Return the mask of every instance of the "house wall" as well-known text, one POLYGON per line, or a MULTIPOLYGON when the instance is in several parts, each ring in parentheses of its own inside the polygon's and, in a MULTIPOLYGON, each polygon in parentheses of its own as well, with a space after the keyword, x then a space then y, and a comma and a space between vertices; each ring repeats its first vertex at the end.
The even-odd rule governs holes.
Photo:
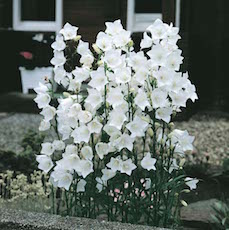
POLYGON ((98 32, 105 29, 104 23, 107 21, 113 21, 117 19, 121 19, 123 25, 125 26, 126 24, 127 0, 114 0, 110 1, 106 0, 64 0, 64 23, 68 22, 74 25, 76 25, 80 28, 78 33, 82 35, 82 39, 90 42, 91 43, 95 42, 95 39, 98 32))

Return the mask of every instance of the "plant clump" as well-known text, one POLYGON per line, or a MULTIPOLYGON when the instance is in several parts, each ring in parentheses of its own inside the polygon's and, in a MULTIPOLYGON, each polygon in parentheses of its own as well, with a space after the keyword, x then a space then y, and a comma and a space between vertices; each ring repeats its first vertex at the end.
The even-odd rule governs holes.
POLYGON ((196 188, 197 179, 186 177, 183 169, 185 151, 192 151, 194 138, 186 131, 175 129, 172 121, 174 117, 186 104, 187 100, 195 101, 197 97, 195 87, 190 81, 187 73, 178 72, 182 61, 181 51, 176 44, 180 38, 178 28, 165 24, 161 20, 157 20, 144 32, 140 51, 135 53, 130 31, 125 31, 119 19, 114 22, 107 22, 105 32, 99 32, 92 50, 87 42, 83 41, 78 33, 78 28, 67 23, 57 36, 52 46, 54 50, 54 56, 51 61, 54 66, 54 79, 35 88, 37 95, 35 101, 40 109, 43 116, 39 129, 43 131, 53 128, 57 133, 58 138, 52 142, 43 142, 41 152, 37 156, 38 166, 42 171, 50 175, 50 180, 54 187, 65 189, 66 214, 96 218, 104 212, 109 220, 119 220, 123 222, 142 223, 157 226, 170 226, 179 222, 179 207, 188 204, 179 198, 181 194, 196 188), (59 84, 63 91, 61 95, 55 93, 53 89, 54 82, 59 84))

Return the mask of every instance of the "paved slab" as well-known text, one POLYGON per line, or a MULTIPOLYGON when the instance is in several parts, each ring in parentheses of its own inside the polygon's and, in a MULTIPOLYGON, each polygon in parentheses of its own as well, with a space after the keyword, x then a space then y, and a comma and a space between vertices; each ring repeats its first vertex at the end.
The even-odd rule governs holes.
POLYGON ((133 230, 167 230, 164 228, 156 228, 147 226, 126 224, 115 222, 108 222, 95 220, 84 218, 67 217, 63 217, 56 215, 37 213, 30 212, 0 209, 0 229, 3 230, 90 230, 133 230))

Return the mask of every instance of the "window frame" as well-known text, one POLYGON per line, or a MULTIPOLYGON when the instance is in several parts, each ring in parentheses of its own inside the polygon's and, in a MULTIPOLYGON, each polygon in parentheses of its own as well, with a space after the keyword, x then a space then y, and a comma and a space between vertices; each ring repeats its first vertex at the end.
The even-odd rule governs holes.
MULTIPOLYGON (((144 32, 147 27, 155 20, 159 18, 160 19, 162 20, 163 16, 163 12, 161 13, 135 13, 135 0, 128 0, 127 3, 127 30, 128 30, 134 33, 135 32, 144 32)), ((180 0, 176 0, 175 21, 175 25, 179 27, 180 23, 180 0)))
POLYGON ((58 33, 62 26, 63 16, 63 0, 54 0, 56 1, 55 8, 55 21, 26 21, 21 19, 21 0, 13 0, 13 30, 20 31, 35 31, 54 32, 58 33))

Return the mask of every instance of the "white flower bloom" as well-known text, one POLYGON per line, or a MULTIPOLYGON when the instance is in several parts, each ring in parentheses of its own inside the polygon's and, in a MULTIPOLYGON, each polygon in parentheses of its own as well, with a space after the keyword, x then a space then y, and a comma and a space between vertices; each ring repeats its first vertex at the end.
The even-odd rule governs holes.
POLYGON ((66 72, 63 67, 64 66, 57 66, 59 67, 55 67, 54 70, 54 80, 59 84, 63 81, 66 76, 66 72))
POLYGON ((137 168, 137 167, 134 163, 133 164, 131 159, 127 159, 129 160, 126 160, 122 162, 121 173, 125 173, 130 176, 131 175, 133 170, 137 168))
POLYGON ((89 72, 89 70, 85 68, 82 68, 76 67, 75 70, 72 71, 72 73, 75 77, 75 80, 80 83, 81 83, 85 81, 90 77, 89 72))
POLYGON ((174 75, 174 72, 164 67, 161 67, 160 70, 159 70, 154 73, 154 77, 157 79, 157 83, 158 87, 168 86, 170 91, 170 89, 174 75))
POLYGON ((131 52, 129 56, 128 61, 129 66, 130 66, 136 71, 140 69, 140 68, 144 68, 144 66, 145 66, 147 62, 147 58, 145 56, 143 51, 142 51, 135 53, 136 52, 131 52))
POLYGON ((105 168, 101 170, 103 174, 104 175, 100 178, 104 181, 107 181, 112 178, 116 175, 116 172, 110 169, 105 168))
POLYGON ((93 158, 93 152, 91 147, 89 146, 86 146, 82 147, 81 151, 81 155, 82 155, 84 159, 88 160, 92 160, 93 158))
POLYGON ((73 178, 72 174, 71 174, 67 172, 63 173, 61 173, 58 179, 58 187, 65 188, 67 190, 69 190, 71 184, 73 180, 73 178))
POLYGON ((62 136, 62 140, 65 140, 69 138, 72 131, 71 127, 67 125, 62 125, 62 124, 58 126, 58 131, 62 136))
POLYGON ((101 92, 97 91, 99 90, 93 89, 88 89, 88 96, 85 101, 87 103, 91 105, 89 106, 91 106, 93 110, 97 108, 103 101, 102 97, 101 92))
POLYGON ((88 128, 90 132, 91 133, 95 133, 99 134, 100 133, 103 126, 97 119, 92 120, 88 125, 88 128))
MULTIPOLYGON (((74 101, 72 97, 67 97, 69 98, 66 98, 62 99, 64 98, 58 99, 59 104, 59 108, 57 109, 61 110, 59 109, 68 110, 74 103, 74 101)), ((58 112, 57 110, 57 114, 59 114, 58 112)))
POLYGON ((153 45, 153 41, 152 38, 150 38, 147 34, 147 32, 144 32, 143 35, 143 39, 141 41, 140 45, 141 49, 149 48, 153 45))
POLYGON ((51 97, 47 94, 45 94, 41 93, 43 94, 38 94, 34 100, 37 104, 39 106, 37 107, 41 109, 48 106, 51 100, 51 97))
POLYGON ((124 100, 124 96, 121 91, 121 89, 117 87, 118 88, 110 88, 109 93, 108 91, 107 102, 111 105, 112 105, 113 108, 117 107, 117 106, 122 104, 124 100))
POLYGON ((167 93, 159 88, 157 88, 153 90, 151 94, 151 98, 153 106, 153 108, 166 107, 167 107, 168 104, 167 95, 168 97, 167 93))
POLYGON ((186 107, 186 103, 187 99, 184 94, 183 91, 184 90, 180 90, 178 93, 172 92, 169 93, 170 98, 171 96, 172 101, 172 105, 179 107, 186 107))
POLYGON ((71 154, 65 154, 63 158, 59 161, 59 163, 65 165, 64 169, 65 168, 68 168, 70 170, 74 169, 77 173, 81 172, 81 161, 78 155, 74 153, 71 154))
POLYGON ((75 79, 70 79, 68 89, 69 91, 78 92, 79 92, 81 87, 81 83, 79 82, 75 79))
POLYGON ((87 126, 83 125, 79 127, 74 130, 71 135, 74 139, 74 143, 79 143, 83 142, 88 143, 90 138, 90 132, 87 126))
POLYGON ((171 115, 173 112, 172 108, 170 107, 166 107, 168 108, 160 108, 156 110, 156 117, 157 119, 165 121, 167 123, 169 123, 171 119, 171 115))
POLYGON ((122 162, 120 158, 121 157, 115 157, 117 158, 111 157, 110 162, 105 165, 110 168, 112 171, 117 172, 115 171, 119 171, 121 170, 122 162))
POLYGON ((142 85, 144 85, 149 73, 149 71, 147 67, 143 66, 142 66, 137 69, 136 70, 134 77, 135 80, 142 85))
POLYGON ((44 108, 43 109, 40 113, 41 114, 44 116, 44 120, 47 122, 48 122, 53 119, 56 113, 56 111, 55 107, 51 106, 48 106, 44 108))
POLYGON ((143 89, 139 88, 137 95, 134 100, 135 104, 143 111, 145 110, 145 108, 150 106, 150 104, 148 100, 147 96, 143 89))
POLYGON ((104 156, 108 154, 109 152, 109 145, 107 143, 99 142, 98 142, 95 147, 96 152, 101 160, 105 157, 104 156))
POLYGON ((97 183, 96 187, 100 193, 103 189, 103 186, 107 186, 106 185, 107 182, 102 180, 101 178, 97 177, 96 178, 97 183))
POLYGON ((164 23, 159 19, 157 19, 153 24, 149 26, 146 30, 150 32, 154 41, 158 41, 157 40, 165 38, 167 33, 168 27, 169 26, 164 23))
POLYGON ((94 58, 92 54, 90 53, 88 53, 84 55, 80 58, 80 63, 83 64, 83 67, 91 68, 92 65, 94 61, 94 58))
POLYGON ((39 127, 39 131, 45 131, 49 129, 50 129, 51 125, 50 122, 48 122, 44 120, 43 119, 40 123, 39 127))
POLYGON ((145 178, 145 189, 148 190, 150 189, 151 185, 151 179, 149 178, 145 178))
POLYGON ((81 173, 83 177, 84 178, 85 178, 91 173, 95 170, 93 170, 93 165, 91 161, 87 160, 81 160, 81 173))
POLYGON ((35 88, 34 87, 34 91, 38 94, 46 94, 47 93, 49 89, 48 86, 50 86, 50 84, 47 84, 45 85, 40 82, 39 81, 39 86, 35 88))
POLYGON ((148 123, 140 118, 139 116, 135 116, 133 121, 132 121, 126 125, 126 128, 131 132, 131 136, 132 138, 139 137, 143 137, 145 134, 145 132, 148 126, 148 123))
POLYGON ((103 129, 109 136, 114 136, 112 135, 120 134, 121 136, 121 133, 119 129, 118 129, 114 126, 113 126, 106 124, 103 129))
POLYGON ((71 145, 67 145, 65 150, 65 154, 67 155, 74 154, 78 154, 78 150, 76 145, 70 144, 71 145))
POLYGON ((36 161, 39 163, 38 168, 40 169, 46 173, 48 173, 50 171, 54 164, 53 163, 50 157, 46 155, 37 155, 36 157, 36 161))
POLYGON ((81 55, 82 56, 87 54, 90 53, 89 47, 89 43, 87 42, 83 42, 85 41, 80 40, 78 45, 77 48, 77 53, 81 55))
POLYGON ((118 151, 120 151, 124 148, 126 148, 130 151, 134 150, 133 149, 133 146, 134 138, 133 138, 127 134, 124 134, 122 135, 114 141, 115 143, 114 142, 116 149, 117 147, 118 151))
POLYGON ((112 48, 112 41, 111 37, 103 32, 99 32, 97 36, 96 43, 96 44, 101 50, 106 51, 111 50, 112 48))
POLYGON ((60 30, 60 32, 64 37, 65 40, 70 40, 75 38, 77 34, 78 27, 72 26, 71 24, 67 23, 66 23, 63 28, 63 29, 60 30))
POLYGON ((183 151, 189 151, 187 150, 191 151, 193 150, 193 146, 192 144, 195 138, 194 137, 189 135, 187 131, 188 130, 183 131, 176 129, 174 130, 170 133, 172 144, 175 146, 177 143, 178 145, 182 150, 183 151))
POLYGON ((65 148, 65 143, 63 141, 59 140, 54 140, 53 142, 53 146, 55 150, 60 151, 64 150, 65 148))
POLYGON ((123 124, 127 119, 126 115, 121 111, 117 109, 116 109, 112 111, 111 111, 109 119, 109 125, 112 126, 116 127, 117 129, 121 130, 123 124))
POLYGON ((177 93, 182 90, 182 87, 183 89, 186 83, 186 79, 180 76, 182 75, 179 73, 175 73, 177 74, 174 74, 173 78, 171 78, 169 89, 171 91, 177 93))
POLYGON ((78 117, 79 112, 83 111, 82 110, 82 108, 80 104, 78 103, 76 103, 72 105, 69 110, 68 116, 71 117, 78 117))
POLYGON ((118 67, 122 64, 121 54, 121 50, 108 50, 110 51, 106 51, 105 54, 104 59, 103 57, 104 62, 106 62, 108 66, 109 67, 113 69, 117 68, 118 67))
POLYGON ((174 52, 172 53, 167 57, 166 62, 166 67, 174 70, 179 71, 180 67, 180 66, 182 63, 183 57, 182 57, 180 52, 174 52))
POLYGON ((64 50, 66 46, 65 42, 64 41, 62 36, 61 35, 57 35, 56 37, 56 41, 52 43, 51 47, 55 50, 60 51, 64 50))
POLYGON ((155 163, 156 163, 156 159, 151 157, 151 154, 148 152, 142 160, 141 162, 141 166, 145 169, 149 170, 148 171, 152 170, 156 170, 155 163))
POLYGON ((99 91, 104 90, 104 86, 108 83, 107 78, 105 74, 104 69, 103 67, 99 68, 98 70, 94 71, 91 72, 91 78, 92 78, 90 82, 87 84, 93 88, 97 89, 99 91))
POLYGON ((153 41, 151 37, 147 35, 147 32, 144 32, 143 35, 143 39, 141 41, 140 45, 141 49, 149 48, 153 45, 153 41))
POLYGON ((106 31, 104 31, 108 34, 112 35, 116 35, 122 32, 123 31, 123 27, 121 23, 121 22, 120 18, 119 20, 117 20, 113 22, 107 22, 105 23, 106 27, 106 31))
POLYGON ((151 60, 155 65, 164 66, 166 65, 166 59, 168 55, 168 52, 159 44, 155 45, 154 45, 151 50, 147 52, 147 54, 151 59, 151 60))
POLYGON ((197 184, 199 181, 200 180, 193 178, 187 177, 185 178, 186 184, 191 190, 192 190, 197 188, 197 184))
POLYGON ((173 170, 175 170, 179 169, 179 166, 177 165, 177 161, 174 157, 172 160, 172 162, 169 169, 169 173, 171 174, 173 170))
POLYGON ((190 98, 193 102, 198 99, 198 97, 196 93, 196 89, 195 85, 191 84, 190 80, 188 78, 188 73, 185 73, 184 72, 183 77, 185 80, 185 86, 184 84, 185 91, 184 93, 186 94, 186 98, 190 98))
POLYGON ((77 192, 85 192, 85 187, 87 182, 83 179, 79 179, 81 180, 77 183, 77 192))
POLYGON ((130 39, 131 32, 129 31, 122 30, 121 32, 114 36, 113 41, 116 47, 123 47, 125 46, 130 42, 131 38, 130 39))
POLYGON ((128 104, 124 99, 122 103, 122 104, 116 106, 114 110, 115 111, 117 112, 118 111, 123 114, 126 114, 128 111, 128 107, 129 109, 128 104))
POLYGON ((51 62, 52 65, 57 66, 61 66, 65 64, 66 60, 65 55, 64 57, 64 52, 62 51, 55 51, 54 53, 54 57, 52 58, 50 62, 51 62))
POLYGON ((52 144, 53 143, 45 142, 47 143, 42 143, 41 146, 42 146, 41 153, 47 155, 48 156, 52 155, 55 150, 55 149, 52 144))
POLYGON ((130 82, 131 78, 131 72, 130 68, 119 68, 115 70, 115 78, 117 83, 124 84, 130 82))
POLYGON ((78 115, 78 118, 80 122, 85 123, 89 123, 87 122, 91 121, 92 117, 92 115, 89 111, 83 110, 85 111, 81 110, 78 115))

